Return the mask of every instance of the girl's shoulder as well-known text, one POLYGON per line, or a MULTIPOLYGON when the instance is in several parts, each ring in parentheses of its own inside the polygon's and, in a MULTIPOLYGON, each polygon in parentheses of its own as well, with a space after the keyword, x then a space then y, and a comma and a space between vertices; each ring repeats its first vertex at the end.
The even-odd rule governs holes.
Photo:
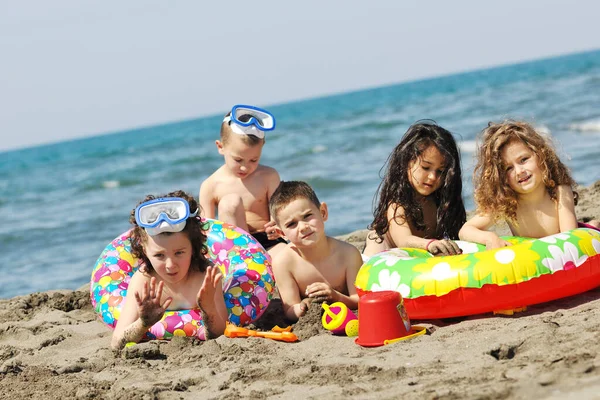
POLYGON ((573 197, 574 195, 573 190, 571 186, 566 184, 561 184, 563 185, 558 185, 557 190, 557 198, 569 197, 573 197))
POLYGON ((138 284, 146 282, 150 282, 150 280, 154 275, 158 280, 158 276, 153 272, 148 272, 144 270, 144 267, 140 267, 135 271, 131 277, 131 279, 129 282, 129 287, 131 287, 131 285, 138 284))
POLYGON ((132 289, 141 288, 146 282, 150 282, 151 279, 153 275, 150 273, 143 271, 141 267, 139 269, 135 271, 129 283, 128 289, 130 290, 132 289))
POLYGON ((389 217, 404 215, 405 213, 405 208, 401 203, 393 202, 395 203, 390 203, 387 209, 388 218, 389 217))

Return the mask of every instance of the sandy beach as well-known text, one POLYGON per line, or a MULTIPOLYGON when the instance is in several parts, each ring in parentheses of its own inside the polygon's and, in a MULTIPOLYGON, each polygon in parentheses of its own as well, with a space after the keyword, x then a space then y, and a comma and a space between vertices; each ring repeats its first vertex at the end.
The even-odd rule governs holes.
MULTIPOLYGON (((22 399, 125 399, 270 398, 279 399, 302 398, 406 398, 411 399, 460 398, 478 399, 497 398, 600 398, 600 288, 572 297, 528 307, 527 311, 511 316, 482 315, 448 320, 412 321, 427 328, 427 335, 392 345, 373 348, 363 348, 354 343, 354 338, 333 336, 320 325, 320 305, 314 304, 309 311, 293 328, 301 341, 288 343, 258 338, 231 339, 223 337, 205 342, 182 338, 169 341, 154 341, 135 345, 115 353, 109 348, 112 331, 102 323, 92 309, 87 285, 79 290, 36 293, 0 301, 0 399, 22 399)), ((587 188, 581 188, 577 211, 579 219, 600 218, 600 181, 587 188)), ((283 325, 280 302, 276 299, 255 327, 268 330, 275 324, 283 325)), ((356 231, 342 238, 360 248, 364 245, 365 231, 356 231)), ((90 260, 90 274, 94 260, 90 260)))

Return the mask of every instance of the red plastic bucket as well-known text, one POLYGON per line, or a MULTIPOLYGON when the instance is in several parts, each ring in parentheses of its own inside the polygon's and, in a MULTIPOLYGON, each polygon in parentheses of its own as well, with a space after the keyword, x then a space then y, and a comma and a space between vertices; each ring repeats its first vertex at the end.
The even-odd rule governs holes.
POLYGON ((381 291, 377 292, 371 292, 364 295, 359 299, 358 338, 354 341, 358 344, 365 347, 372 347, 379 346, 411 334, 411 324, 408 316, 404 308, 402 296, 397 291, 381 291))

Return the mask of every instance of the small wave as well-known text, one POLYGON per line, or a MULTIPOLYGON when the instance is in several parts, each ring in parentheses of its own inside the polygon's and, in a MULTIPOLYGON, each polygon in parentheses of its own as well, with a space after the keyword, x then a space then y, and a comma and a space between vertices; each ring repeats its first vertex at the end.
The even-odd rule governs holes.
POLYGON ((79 190, 83 192, 91 192, 99 190, 112 190, 125 188, 135 186, 144 182, 140 179, 108 179, 103 181, 91 182, 82 186, 79 190))
POLYGON ((542 134, 549 136, 551 135, 551 132, 548 126, 541 124, 535 124, 535 127, 536 131, 542 134))
POLYGON ((385 131, 405 125, 405 121, 401 120, 391 119, 393 120, 375 120, 361 121, 344 126, 340 127, 340 131, 355 132, 361 132, 366 130, 373 131, 385 131))
POLYGON ((477 145, 476 141, 472 140, 464 140, 466 141, 459 142, 459 147, 461 152, 470 153, 475 153, 477 149, 477 145))
POLYGON ((567 126, 571 130, 583 132, 600 132, 600 119, 595 119, 597 120, 582 121, 584 122, 574 123, 567 126))
POLYGON ((320 190, 334 189, 338 189, 347 187, 352 186, 353 182, 320 177, 315 177, 311 178, 303 179, 317 191, 320 190))
POLYGON ((27 237, 26 232, 22 234, 11 233, 1 234, 0 235, 0 242, 7 246, 13 244, 11 243, 15 243, 19 244, 22 243, 25 238, 27 237))
POLYGON ((107 189, 116 188, 120 186, 120 181, 116 180, 110 180, 106 181, 103 181, 102 183, 102 187, 107 188, 107 189))
POLYGON ((324 152, 328 149, 327 146, 323 145, 316 145, 312 147, 311 152, 317 154, 315 153, 320 153, 324 152))

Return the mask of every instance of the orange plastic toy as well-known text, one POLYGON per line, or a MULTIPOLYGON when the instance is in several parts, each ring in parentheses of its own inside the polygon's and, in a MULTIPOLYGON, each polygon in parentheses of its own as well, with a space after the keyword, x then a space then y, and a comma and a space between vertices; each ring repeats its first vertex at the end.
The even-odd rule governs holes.
POLYGON ((247 329, 248 328, 239 327, 232 324, 227 324, 224 334, 225 336, 230 338, 247 337, 261 337, 276 340, 288 342, 294 342, 299 341, 297 337, 294 333, 290 332, 291 327, 284 329, 277 326, 271 331, 266 331, 266 332, 247 329))

